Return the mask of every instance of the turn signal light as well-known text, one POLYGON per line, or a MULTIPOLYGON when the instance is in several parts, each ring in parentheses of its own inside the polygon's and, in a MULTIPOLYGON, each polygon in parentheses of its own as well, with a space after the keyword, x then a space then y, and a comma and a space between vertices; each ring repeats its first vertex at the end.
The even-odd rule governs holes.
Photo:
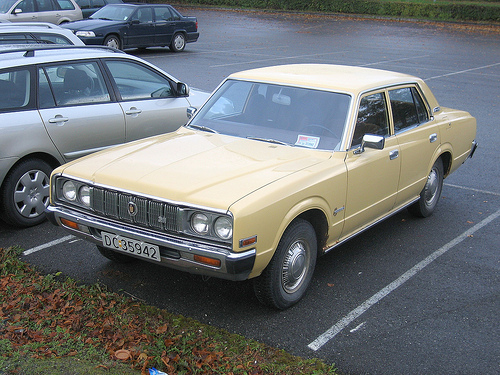
POLYGON ((61 223, 65 226, 73 229, 78 230, 80 229, 78 224, 75 222, 73 222, 63 218, 61 218, 61 223))
POLYGON ((221 265, 221 261, 217 259, 207 257, 198 255, 194 255, 194 260, 201 263, 216 267, 220 267, 221 265))

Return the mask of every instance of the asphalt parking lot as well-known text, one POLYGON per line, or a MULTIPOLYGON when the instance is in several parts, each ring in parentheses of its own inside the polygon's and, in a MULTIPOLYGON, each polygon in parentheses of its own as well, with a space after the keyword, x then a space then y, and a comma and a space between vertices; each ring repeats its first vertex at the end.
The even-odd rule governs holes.
POLYGON ((246 336, 304 357, 318 357, 329 363, 335 363, 341 373, 364 374, 500 374, 500 326, 497 319, 500 306, 500 164, 496 152, 500 139, 497 129, 500 116, 500 33, 463 25, 364 20, 350 18, 191 9, 182 9, 184 14, 198 16, 200 36, 199 42, 187 45, 185 52, 176 55, 161 47, 129 52, 148 60, 194 87, 210 91, 227 75, 236 71, 263 66, 294 63, 327 63, 374 67, 412 74, 425 79, 442 106, 467 110, 477 118, 479 148, 474 157, 447 179, 436 214, 426 219, 414 219, 405 210, 350 241, 319 260, 309 292, 299 304, 283 312, 273 311, 258 305, 250 282, 234 283, 171 271, 152 264, 116 265, 103 258, 92 245, 68 236, 65 232, 46 223, 34 228, 19 230, 0 225, 0 247, 17 245, 27 250, 23 258, 46 272, 60 272, 85 282, 100 282, 146 302, 246 336))

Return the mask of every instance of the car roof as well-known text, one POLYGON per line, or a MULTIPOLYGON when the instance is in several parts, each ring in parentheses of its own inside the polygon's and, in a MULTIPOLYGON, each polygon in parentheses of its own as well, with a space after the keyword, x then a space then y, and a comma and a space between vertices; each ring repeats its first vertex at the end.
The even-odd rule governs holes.
POLYGON ((45 45, 29 44, 27 45, 0 45, 0 69, 8 67, 51 62, 95 58, 108 57, 114 54, 118 55, 122 58, 127 58, 136 60, 136 58, 121 51, 107 47, 101 46, 90 46, 60 45, 45 45))
POLYGON ((16 28, 21 27, 35 27, 49 29, 55 29, 62 30, 64 29, 59 26, 48 22, 16 22, 4 21, 0 26, 0 30, 2 30, 5 28, 12 27, 16 28))
POLYGON ((324 64, 290 64, 253 69, 235 73, 229 76, 228 79, 236 79, 274 83, 344 92, 356 94, 376 88, 411 82, 422 82, 419 78, 410 75, 389 71, 370 68, 351 66, 324 64))

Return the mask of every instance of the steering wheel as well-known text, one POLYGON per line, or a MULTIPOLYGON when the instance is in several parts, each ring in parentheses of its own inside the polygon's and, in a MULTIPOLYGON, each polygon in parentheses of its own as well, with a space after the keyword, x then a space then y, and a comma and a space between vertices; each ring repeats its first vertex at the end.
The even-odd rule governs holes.
POLYGON ((315 128, 320 129, 327 132, 336 138, 340 139, 340 137, 332 130, 322 125, 316 124, 310 124, 305 126, 300 129, 300 132, 306 132, 306 129, 311 129, 315 128))

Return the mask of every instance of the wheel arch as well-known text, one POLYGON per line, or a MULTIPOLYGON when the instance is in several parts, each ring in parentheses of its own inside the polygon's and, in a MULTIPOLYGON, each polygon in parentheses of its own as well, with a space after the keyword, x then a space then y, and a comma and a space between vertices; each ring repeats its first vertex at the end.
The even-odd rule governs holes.
POLYGON ((49 154, 41 152, 34 153, 28 154, 19 159, 14 163, 10 166, 4 177, 0 186, 0 190, 3 189, 5 179, 12 171, 15 168, 21 163, 29 159, 36 159, 45 161, 47 163, 54 169, 62 163, 56 158, 49 154))

